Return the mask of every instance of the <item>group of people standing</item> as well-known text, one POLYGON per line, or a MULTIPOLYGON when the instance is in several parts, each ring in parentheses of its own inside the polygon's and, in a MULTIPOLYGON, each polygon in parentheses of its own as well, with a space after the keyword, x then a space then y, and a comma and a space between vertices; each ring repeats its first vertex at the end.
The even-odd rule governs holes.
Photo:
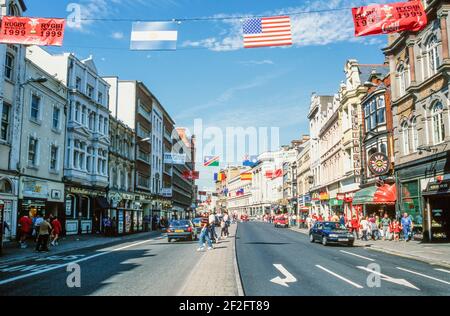
POLYGON ((212 241, 215 241, 217 244, 221 238, 228 238, 229 234, 229 228, 231 224, 231 218, 226 211, 220 218, 215 212, 210 214, 203 214, 201 224, 201 230, 199 238, 199 247, 196 251, 204 251, 206 244, 209 250, 213 249, 212 241), (216 229, 217 227, 221 227, 220 236, 218 236, 216 229))
POLYGON ((62 226, 58 218, 51 214, 47 217, 45 219, 40 212, 36 217, 32 218, 27 215, 22 216, 19 220, 18 224, 19 228, 19 244, 21 249, 29 247, 28 246, 26 241, 32 237, 36 244, 35 250, 40 252, 43 251, 49 252, 49 243, 53 246, 57 246, 60 235, 62 232, 62 226))

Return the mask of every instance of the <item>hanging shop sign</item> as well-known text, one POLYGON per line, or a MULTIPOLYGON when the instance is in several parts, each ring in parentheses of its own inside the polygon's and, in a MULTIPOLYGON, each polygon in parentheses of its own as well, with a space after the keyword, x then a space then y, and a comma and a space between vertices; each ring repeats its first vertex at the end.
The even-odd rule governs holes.
POLYGON ((337 193, 336 197, 336 201, 337 200, 341 201, 345 199, 345 193, 337 193))
POLYGON ((65 25, 65 19, 41 18, 20 17, 10 16, 2 17, 0 36, 0 43, 32 45, 51 46, 62 46, 63 42, 65 25))
POLYGON ((369 5, 369 6, 354 8, 352 10, 355 28, 355 36, 362 36, 380 34, 385 34, 406 31, 413 31, 413 32, 421 30, 427 25, 427 17, 422 4, 421 1, 409 1, 409 2, 369 5))
POLYGON ((161 193, 163 197, 171 197, 173 196, 173 192, 172 188, 162 188, 161 193))
POLYGON ((368 163, 368 166, 371 173, 377 176, 386 175, 389 171, 389 163, 390 165, 389 159, 386 154, 379 152, 377 152, 370 156, 368 163))
POLYGON ((183 165, 186 163, 186 159, 187 155, 185 154, 167 153, 165 153, 164 156, 164 163, 168 164, 183 165))

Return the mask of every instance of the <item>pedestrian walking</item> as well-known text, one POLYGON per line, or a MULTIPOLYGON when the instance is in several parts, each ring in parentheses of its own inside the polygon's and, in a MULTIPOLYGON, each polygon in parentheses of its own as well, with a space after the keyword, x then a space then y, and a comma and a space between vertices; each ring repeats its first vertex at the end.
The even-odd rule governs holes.
POLYGON ((36 244, 38 242, 38 238, 40 226, 44 221, 43 215, 39 213, 33 220, 34 220, 33 225, 33 236, 35 239, 36 244))
POLYGON ((51 223, 52 229, 53 227, 52 234, 53 238, 51 244, 53 246, 57 246, 58 244, 59 237, 62 232, 62 226, 57 217, 55 217, 53 221, 51 223))
POLYGON ((216 225, 218 220, 216 215, 215 213, 211 213, 208 218, 209 229, 210 233, 210 239, 215 241, 217 244, 219 239, 216 231, 216 225))
POLYGON ((356 215, 353 215, 352 220, 350 222, 351 231, 355 237, 355 239, 360 239, 359 232, 360 227, 360 223, 356 215))
POLYGON ((49 251, 48 246, 49 238, 52 227, 50 223, 46 220, 42 220, 42 221, 39 226, 39 230, 37 231, 38 237, 38 241, 36 245, 36 251, 40 251, 38 252, 44 251, 48 252, 49 251))
POLYGON ((202 223, 202 229, 199 238, 199 249, 198 247, 197 251, 202 251, 205 249, 206 243, 208 246, 208 250, 212 250, 213 248, 211 239, 209 238, 209 234, 208 223, 202 223))
POLYGON ((336 214, 335 214, 331 217, 331 221, 335 222, 339 222, 340 219, 338 215, 336 214))
POLYGON ((403 215, 403 217, 401 220, 401 225, 403 233, 403 237, 406 242, 409 241, 413 223, 410 216, 407 215, 409 214, 405 212, 403 215))
POLYGON ((22 249, 27 247, 26 241, 27 239, 30 235, 32 231, 32 227, 33 223, 30 217, 26 215, 23 215, 19 220, 18 227, 19 225, 19 230, 20 238, 19 242, 20 246, 22 249))
POLYGON ((369 220, 367 216, 361 220, 360 224, 362 231, 362 240, 368 241, 368 235, 370 227, 369 220))
POLYGON ((341 214, 340 218, 339 219, 339 223, 343 226, 345 226, 346 222, 344 214, 341 214))
POLYGON ((385 240, 390 240, 390 233, 389 229, 391 224, 391 220, 386 212, 381 220, 382 235, 383 235, 382 239, 385 240))

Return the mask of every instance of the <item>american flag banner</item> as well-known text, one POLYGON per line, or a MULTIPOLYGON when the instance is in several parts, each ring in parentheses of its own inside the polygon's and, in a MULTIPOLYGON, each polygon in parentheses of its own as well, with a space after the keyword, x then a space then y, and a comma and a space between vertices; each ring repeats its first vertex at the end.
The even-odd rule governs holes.
POLYGON ((244 21, 243 24, 244 48, 251 48, 275 46, 287 46, 292 45, 292 39, 291 22, 289 16, 278 16, 276 17, 254 18, 249 18, 244 21))

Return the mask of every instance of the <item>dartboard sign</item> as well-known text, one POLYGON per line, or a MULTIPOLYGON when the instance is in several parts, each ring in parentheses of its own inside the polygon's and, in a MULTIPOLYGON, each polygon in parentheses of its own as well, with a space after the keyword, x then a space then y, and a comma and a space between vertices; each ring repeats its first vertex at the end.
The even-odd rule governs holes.
POLYGON ((374 153, 369 159, 369 161, 368 166, 370 171, 375 175, 380 176, 385 174, 389 172, 389 159, 386 154, 379 152, 378 153, 374 153))

